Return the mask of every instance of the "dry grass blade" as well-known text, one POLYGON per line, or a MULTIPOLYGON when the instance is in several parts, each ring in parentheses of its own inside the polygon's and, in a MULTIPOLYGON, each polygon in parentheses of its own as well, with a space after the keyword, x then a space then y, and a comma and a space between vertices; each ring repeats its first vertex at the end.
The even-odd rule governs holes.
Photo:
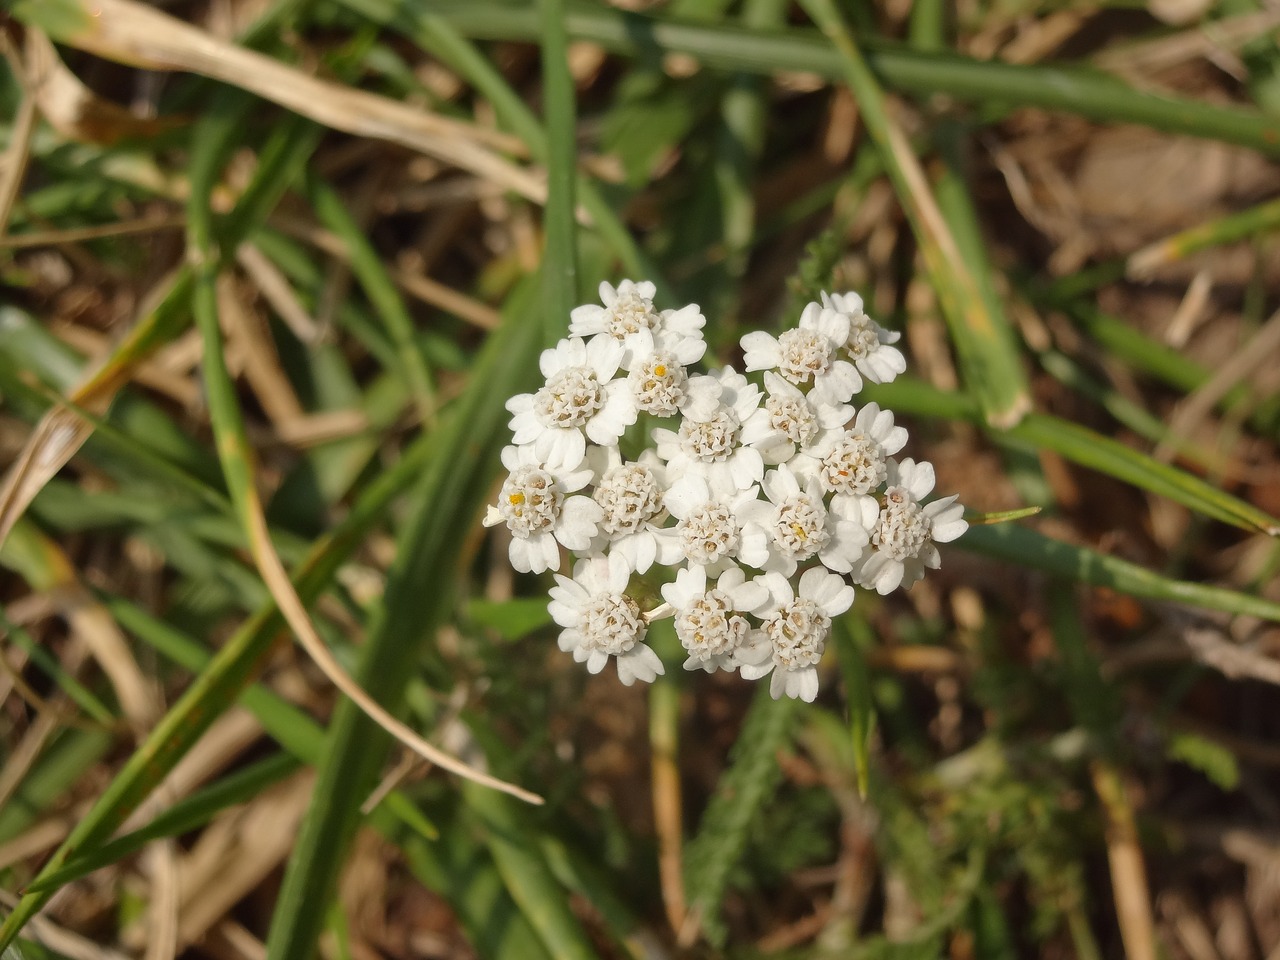
POLYGON ((183 857, 179 866, 181 909, 177 939, 183 948, 200 939, 241 900, 261 883, 288 855, 314 785, 314 773, 304 770, 286 781, 270 788, 243 810, 219 818, 205 830, 191 851, 183 857))
MULTIPOLYGON (((1274 363, 1280 348, 1280 311, 1271 316, 1252 338, 1225 362, 1220 365, 1211 379, 1181 402, 1170 419, 1170 437, 1191 436, 1212 410, 1236 385, 1251 375, 1274 363)), ((1167 460, 1173 452, 1171 443, 1167 441, 1157 448, 1156 457, 1167 460)), ((1273 536, 1280 536, 1280 530, 1274 527, 1266 531, 1273 536)))
POLYGON ((254 497, 247 517, 251 547, 260 574, 286 620, 307 653, 331 682, 385 730, 427 760, 464 778, 533 804, 540 804, 544 801, 536 794, 480 771, 429 743, 374 701, 342 667, 318 635, 271 542, 266 522, 259 503, 254 497))
POLYGON ((1133 810, 1126 796, 1119 772, 1112 766, 1099 761, 1090 766, 1095 790, 1103 806, 1107 824, 1106 844, 1111 873, 1116 912, 1126 956, 1132 960, 1156 960, 1157 954, 1149 885, 1133 810))
POLYGON ((46 35, 39 30, 29 29, 25 35, 24 52, 26 80, 41 114, 52 127, 70 140, 111 144, 126 138, 148 139, 174 125, 174 121, 137 117, 118 105, 98 96, 81 82, 64 64, 46 35))
POLYGON ((30 141, 36 120, 36 101, 34 95, 27 93, 23 98, 9 132, 9 143, 0 159, 0 238, 6 233, 13 206, 24 177, 28 158, 30 141))
MULTIPOLYGON (((49 411, 39 422, 16 459, 7 472, 0 488, 0 544, 4 543, 13 527, 40 490, 71 458, 92 432, 93 427, 70 409, 59 407, 49 411)), ((116 390, 113 383, 110 390, 80 397, 80 403, 96 413, 104 412, 116 390)))
POLYGON ((473 173, 537 203, 545 202, 546 188, 542 177, 500 156, 487 142, 513 146, 511 139, 468 124, 440 117, 374 94, 323 81, 263 55, 215 38, 210 34, 133 0, 93 0, 92 6, 83 1, 67 4, 79 17, 63 13, 49 28, 62 27, 53 35, 60 42, 108 59, 154 70, 179 70, 197 73, 253 93, 323 125, 356 135, 399 144, 473 173))
MULTIPOLYGON (((93 431, 93 425, 67 406, 56 405, 59 398, 54 394, 55 406, 43 416, 0 483, 0 546, 6 541, 14 525, 40 490, 68 462, 93 431)), ((159 346, 158 328, 164 324, 157 309, 144 316, 112 353, 65 398, 78 409, 96 416, 105 412, 117 392, 129 379, 136 367, 159 346)), ((179 276, 171 273, 153 292, 147 301, 159 303, 178 285, 179 276)))

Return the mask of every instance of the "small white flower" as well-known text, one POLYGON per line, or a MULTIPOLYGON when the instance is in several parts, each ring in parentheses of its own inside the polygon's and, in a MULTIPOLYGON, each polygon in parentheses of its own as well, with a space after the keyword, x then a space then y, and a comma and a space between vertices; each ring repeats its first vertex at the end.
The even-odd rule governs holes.
POLYGON ((501 489, 497 506, 488 506, 483 522, 486 527, 505 523, 513 536, 508 550, 512 565, 518 572, 537 573, 558 569, 560 565, 559 543, 571 550, 586 550, 597 533, 597 527, 603 516, 600 506, 589 497, 567 495, 584 487, 590 476, 589 470, 555 476, 537 462, 531 449, 508 446, 502 452, 503 463, 510 472, 501 489))
POLYGON ((595 337, 588 343, 576 337, 560 341, 556 347, 542 352, 539 365, 547 383, 535 393, 516 395, 505 406, 513 415, 509 425, 513 432, 513 442, 518 446, 532 445, 536 458, 553 470, 577 468, 584 461, 587 441, 606 446, 615 444, 628 425, 635 422, 637 415, 635 400, 625 380, 613 380, 623 352, 621 344, 609 338, 595 337))
POLYGON ((853 424, 847 429, 830 431, 822 435, 809 450, 803 451, 792 462, 793 470, 804 476, 817 475, 824 491, 833 494, 832 505, 843 510, 862 513, 868 508, 863 500, 874 500, 872 496, 886 480, 890 455, 897 453, 906 443, 908 436, 905 428, 894 425, 892 412, 880 409, 876 403, 868 403, 859 412, 853 424))
POLYGON ((875 383, 889 383, 906 370, 906 361, 901 351, 892 345, 900 341, 901 333, 888 331, 866 315, 862 298, 856 293, 826 295, 822 295, 823 307, 849 317, 849 333, 843 346, 863 377, 875 383))
POLYGON ((813 395, 807 396, 776 373, 766 370, 764 376, 767 393, 763 405, 755 411, 743 426, 741 437, 743 444, 759 449, 766 463, 777 464, 789 461, 799 448, 803 450, 820 439, 823 434, 843 426, 853 414, 853 408, 847 404, 830 404, 813 395))
POLYGON ((686 670, 701 669, 710 673, 718 669, 733 670, 737 667, 735 654, 739 646, 749 639, 752 627, 742 614, 750 612, 766 604, 770 598, 769 590, 757 579, 748 580, 741 568, 734 566, 723 572, 713 587, 708 586, 705 566, 694 565, 678 572, 675 582, 662 585, 662 596, 674 609, 676 633, 689 655, 683 666, 686 670))
POLYGON ((739 647, 737 658, 741 675, 748 679, 758 679, 772 671, 770 693, 777 700, 783 695, 812 703, 818 692, 817 665, 821 659, 833 618, 847 611, 854 601, 854 590, 843 578, 820 567, 813 567, 800 576, 799 590, 794 592, 790 580, 775 572, 767 573, 761 578, 771 592, 771 603, 759 613, 763 626, 750 643, 739 647))
POLYGON ((704 355, 705 347, 701 331, 706 321, 697 305, 690 305, 678 310, 657 311, 652 302, 657 288, 652 282, 623 280, 616 289, 606 282, 600 284, 599 293, 603 305, 581 305, 572 311, 569 331, 572 336, 587 337, 602 335, 616 340, 624 347, 620 363, 623 369, 630 370, 636 361, 656 349, 668 351, 685 366, 695 363, 704 355))
POLYGON ((741 445, 741 427, 760 406, 759 390, 730 368, 725 368, 714 374, 690 378, 690 384, 697 390, 706 389, 708 397, 719 386, 718 402, 704 411, 687 408, 677 431, 658 428, 652 432, 659 458, 666 462, 669 476, 694 475, 704 477, 715 486, 730 485, 742 490, 759 482, 763 475, 764 462, 759 450, 741 445))
POLYGON ((662 468, 651 451, 645 451, 638 462, 624 462, 615 447, 603 450, 605 461, 592 498, 602 509, 597 553, 608 545, 611 553, 622 556, 635 573, 645 573, 656 561, 665 566, 680 562, 684 555, 675 528, 662 528, 668 516, 665 505, 662 468))
POLYGON ((731 559, 736 558, 753 567, 762 568, 770 559, 769 536, 764 527, 768 505, 758 499, 758 489, 754 485, 746 490, 712 486, 699 475, 686 475, 674 483, 666 493, 665 502, 669 511, 678 521, 675 528, 684 556, 691 563, 710 567, 717 572, 727 568, 731 559))
POLYGON ((934 468, 926 460, 918 463, 908 458, 898 463, 890 460, 884 504, 871 535, 872 549, 854 572, 856 582, 883 595, 900 586, 909 587, 924 576, 924 568, 937 569, 940 565, 940 555, 934 543, 951 541, 962 535, 969 525, 962 519, 963 509, 954 496, 926 504, 920 502, 932 491, 935 481, 934 468))
POLYGON ((669 417, 681 411, 704 417, 709 416, 715 409, 722 391, 719 380, 704 376, 689 377, 687 367, 699 359, 705 344, 700 340, 687 340, 682 343, 696 345, 698 350, 680 352, 681 343, 670 346, 656 341, 646 329, 635 336, 628 380, 639 409, 654 416, 669 417))
POLYGON ((744 335, 740 342, 744 352, 744 366, 747 371, 774 369, 790 382, 798 385, 810 383, 818 398, 833 404, 847 403, 861 387, 862 380, 853 364, 838 358, 837 351, 846 344, 849 333, 849 317, 818 303, 809 303, 803 311, 798 326, 785 331, 776 338, 759 330, 744 335))
POLYGON ((808 477, 803 487, 787 465, 783 464, 766 474, 762 487, 773 506, 769 526, 773 541, 773 555, 763 569, 780 572, 788 578, 793 575, 799 563, 815 557, 827 568, 842 573, 848 573, 861 556, 869 538, 868 531, 852 517, 828 511, 824 504, 821 487, 816 477, 808 477))
POLYGON ((563 628, 558 643, 562 650, 572 652, 576 661, 585 662, 590 673, 600 673, 611 656, 616 658, 619 678, 628 687, 638 679, 650 682, 664 671, 662 663, 655 652, 643 643, 647 632, 647 618, 626 591, 631 571, 625 559, 615 556, 591 556, 578 561, 570 578, 557 574, 548 609, 555 622, 563 628))

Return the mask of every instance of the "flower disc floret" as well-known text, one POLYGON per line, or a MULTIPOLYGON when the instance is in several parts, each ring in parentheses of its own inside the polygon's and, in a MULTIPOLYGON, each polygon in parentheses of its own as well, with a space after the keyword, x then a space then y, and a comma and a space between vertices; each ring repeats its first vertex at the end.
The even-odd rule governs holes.
POLYGON ((713 564, 734 554, 738 546, 740 537, 737 523, 728 507, 722 503, 709 502, 694 508, 687 517, 679 522, 677 528, 686 557, 692 562, 700 564, 713 564))
POLYGON ((517 468, 502 485, 498 506, 499 512, 514 536, 526 539, 533 535, 552 530, 559 518, 564 497, 556 488, 553 476, 539 467, 524 465, 517 468))
POLYGON ((535 393, 533 405, 536 414, 543 425, 548 427, 565 428, 584 426, 604 405, 604 390, 595 372, 587 367, 572 367, 560 371, 535 393))
POLYGON ((875 439, 863 433, 851 431, 838 439, 822 459, 819 475, 824 489, 829 492, 851 495, 863 495, 878 488, 887 478, 887 462, 883 449, 875 439))
POLYGON ((768 394, 765 403, 769 425, 772 429, 783 435, 790 443, 802 446, 808 446, 819 433, 818 419, 811 406, 802 396, 768 394))
POLYGON ((827 370, 832 360, 832 342, 813 329, 793 328, 782 333, 778 338, 779 356, 778 370, 786 379, 795 384, 808 383, 827 370))
POLYGON ((665 417, 676 414, 685 399, 688 379, 685 368, 667 351, 652 354, 635 365, 628 376, 639 409, 654 416, 665 417))
POLYGON ((661 594, 674 611, 674 628, 688 655, 684 668, 713 672, 718 669, 735 670, 734 655, 739 647, 749 641, 753 633, 751 623, 742 615, 768 602, 770 596, 767 588, 756 579, 748 580, 742 569, 735 566, 727 568, 714 585, 709 584, 705 567, 695 565, 678 572, 675 581, 663 585, 661 594))
POLYGON ((733 453, 738 441, 740 427, 730 412, 722 410, 716 412, 711 419, 704 421, 685 420, 679 427, 678 433, 682 450, 691 458, 705 463, 724 462, 733 453))
POLYGON ((627 463, 610 469, 601 480, 592 497, 602 507, 603 515, 600 526, 609 535, 635 534, 664 511, 662 489, 652 470, 641 463, 627 463))
POLYGON ((774 541, 779 550, 793 560, 799 562, 810 558, 825 548, 831 537, 826 529, 827 511, 821 503, 802 493, 786 501, 779 506, 774 526, 774 541))
POLYGON ((885 494, 885 504, 880 514, 879 522, 871 537, 871 542, 877 550, 898 562, 917 557, 925 545, 931 541, 932 524, 930 519, 924 512, 923 506, 912 499, 909 491, 901 487, 889 487, 885 494))
POLYGON ((795 670, 815 666, 819 663, 824 652, 826 639, 830 631, 831 621, 813 600, 801 597, 793 600, 761 624, 772 645, 772 656, 775 666, 784 670, 795 670))

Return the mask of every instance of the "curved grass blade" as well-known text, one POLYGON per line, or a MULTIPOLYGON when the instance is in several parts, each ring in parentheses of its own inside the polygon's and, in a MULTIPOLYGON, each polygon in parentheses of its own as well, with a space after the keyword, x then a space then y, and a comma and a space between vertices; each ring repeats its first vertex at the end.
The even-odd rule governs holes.
POLYGON ((57 0, 57 5, 80 15, 80 23, 69 20, 52 23, 28 3, 17 13, 36 23, 43 23, 56 41, 107 59, 160 70, 189 70, 250 92, 321 124, 359 136, 400 144, 470 172, 538 203, 544 199, 545 189, 538 175, 509 161, 486 143, 493 138, 477 127, 449 120, 380 96, 319 79, 269 57, 216 38, 170 15, 131 0, 94 0, 91 7, 82 0, 57 0))
MULTIPOLYGON (((494 453, 487 445, 488 438, 499 435, 506 421, 505 398, 530 384, 537 369, 536 358, 546 339, 539 324, 527 322, 536 313, 537 277, 522 280, 506 304, 503 325, 488 338, 453 417, 437 432, 438 452, 422 474, 414 496, 414 510, 399 533, 397 558, 389 573, 384 602, 369 632, 356 678, 377 702, 393 710, 400 702, 422 642, 448 613, 445 587, 457 576, 457 560, 464 534, 484 492, 494 453)), ((319 768, 312 807, 305 818, 297 846, 287 868, 268 943, 270 960, 301 960, 310 956, 321 925, 316 905, 328 902, 348 842, 359 820, 359 808, 370 789, 387 747, 386 737, 351 704, 344 700, 335 711, 325 753, 319 768)))
POLYGON ((203 340, 203 371, 215 441, 232 500, 247 535, 254 563, 299 642, 327 678, 381 726, 427 760, 460 775, 533 802, 542 802, 535 795, 489 776, 428 743, 376 702, 349 676, 319 636, 273 545, 254 479, 253 458, 226 363, 219 321, 216 288, 219 258, 213 240, 212 217, 209 201, 223 157, 219 148, 228 142, 238 120, 232 112, 213 112, 203 124, 205 135, 195 137, 200 147, 193 155, 191 167, 191 195, 188 205, 188 257, 193 269, 193 312, 203 340))

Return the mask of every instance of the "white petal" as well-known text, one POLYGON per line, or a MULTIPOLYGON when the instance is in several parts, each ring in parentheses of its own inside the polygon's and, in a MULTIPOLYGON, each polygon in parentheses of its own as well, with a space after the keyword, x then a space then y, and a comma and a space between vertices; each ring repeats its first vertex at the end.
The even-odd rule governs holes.
POLYGON ((853 365, 843 360, 836 360, 824 372, 815 378, 814 391, 823 400, 830 403, 847 403, 853 395, 862 389, 862 379, 853 365))
POLYGON ((753 331, 743 336, 740 341, 744 354, 744 368, 747 372, 776 368, 782 359, 778 340, 763 331, 753 331))
POLYGON ((509 545, 509 556, 512 566, 516 571, 524 573, 537 572, 543 572, 544 568, 534 571, 532 567, 534 558, 528 539, 513 537, 509 545))
POLYGON ((637 679, 650 683, 658 676, 664 674, 664 668, 660 659, 654 651, 646 645, 638 643, 627 652, 617 657, 617 663, 619 678, 624 685, 631 686, 637 679))
POLYGON ((589 497, 580 495, 565 498, 555 532, 555 537, 570 551, 585 551, 589 546, 590 542, 597 534, 598 525, 603 518, 603 511, 599 504, 589 497))

